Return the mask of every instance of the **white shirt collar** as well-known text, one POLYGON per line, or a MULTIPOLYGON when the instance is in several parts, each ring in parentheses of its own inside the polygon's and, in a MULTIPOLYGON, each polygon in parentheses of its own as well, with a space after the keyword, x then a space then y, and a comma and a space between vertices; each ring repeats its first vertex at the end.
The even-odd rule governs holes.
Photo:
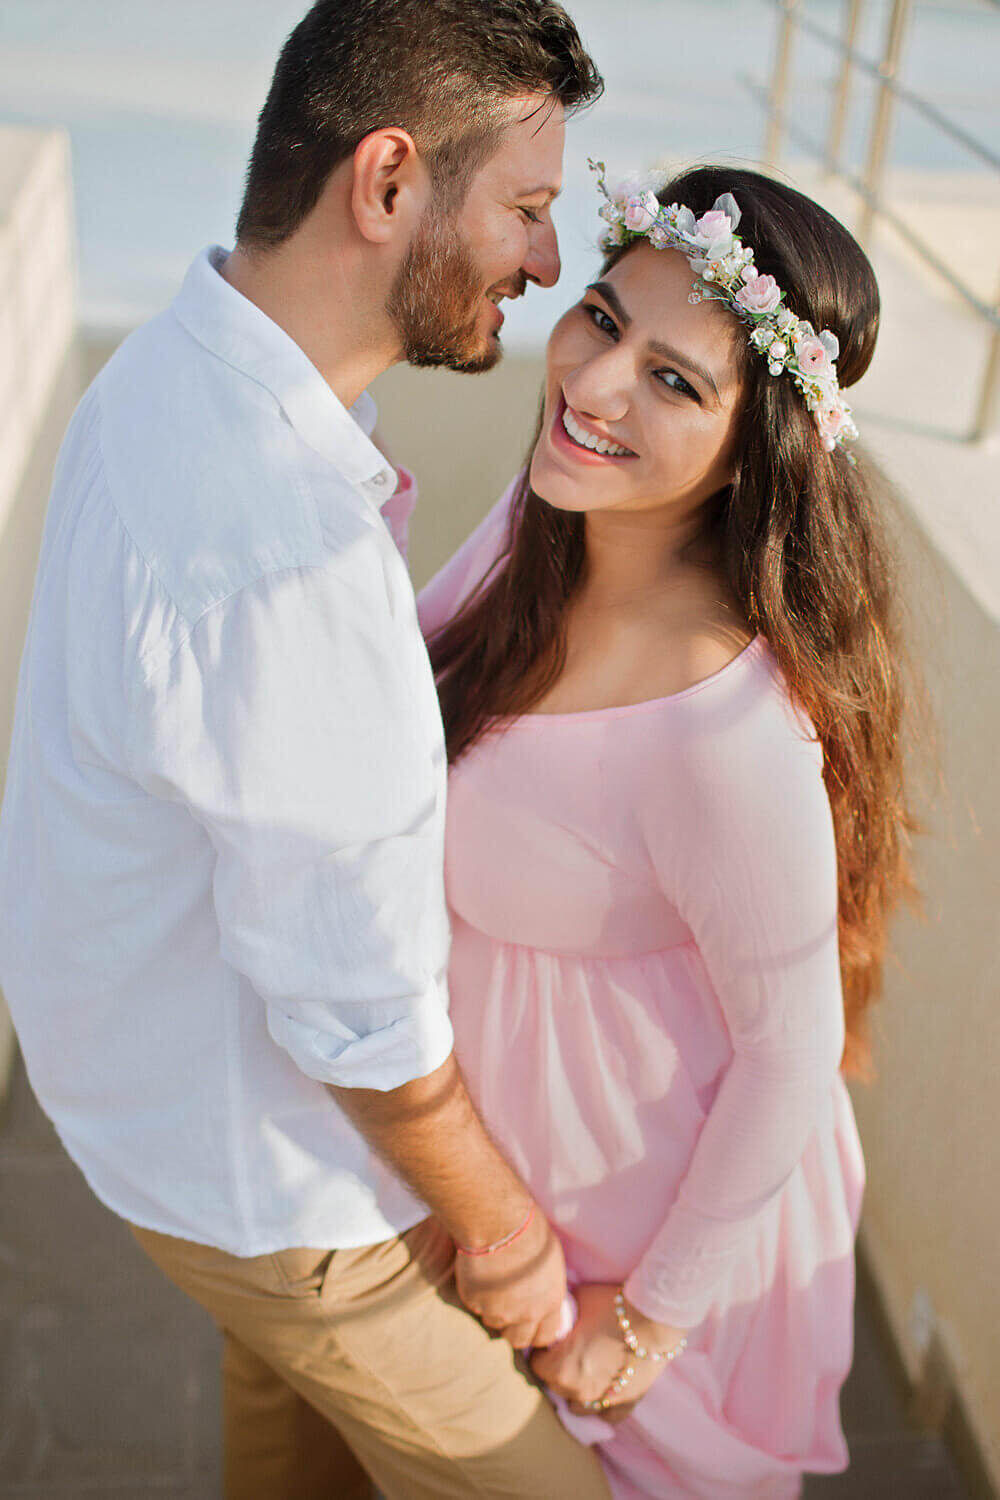
POLYGON ((348 411, 300 347, 265 313, 222 278, 218 271, 228 252, 216 245, 202 251, 190 268, 172 307, 174 314, 191 335, 209 351, 271 392, 300 437, 355 485, 376 510, 394 492, 398 475, 359 425, 367 410, 364 396, 348 411))

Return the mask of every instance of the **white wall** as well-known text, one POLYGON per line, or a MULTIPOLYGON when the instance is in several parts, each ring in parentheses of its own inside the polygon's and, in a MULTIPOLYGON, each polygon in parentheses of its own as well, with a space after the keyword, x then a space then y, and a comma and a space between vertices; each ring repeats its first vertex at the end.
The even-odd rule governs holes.
POLYGON ((902 550, 908 567, 910 603, 936 727, 923 814, 928 831, 916 844, 925 916, 903 915, 896 924, 885 996, 873 1015, 875 1082, 851 1088, 869 1172, 861 1241, 910 1377, 940 1417, 946 1414, 949 1388, 960 1396, 973 1440, 1000 1490, 1000 1279, 997 1275, 1000 1216, 998 1063, 1000 1059, 1000 786, 996 750, 1000 740, 1000 618, 930 541, 909 508, 903 525, 902 550))
MULTIPOLYGON (((69 146, 64 132, 0 126, 0 580, 8 581, 0 605, 7 649, 0 673, 2 744, 5 758, 28 591, 33 572, 44 494, 32 495, 29 516, 22 515, 22 496, 32 476, 44 423, 65 368, 73 336, 75 296, 74 246, 69 146)), ((4 1091, 13 1054, 13 1037, 6 1009, 0 997, 0 1097, 4 1091)))
POLYGON ((63 132, 0 127, 0 526, 15 495, 73 331, 75 289, 69 147, 63 132))

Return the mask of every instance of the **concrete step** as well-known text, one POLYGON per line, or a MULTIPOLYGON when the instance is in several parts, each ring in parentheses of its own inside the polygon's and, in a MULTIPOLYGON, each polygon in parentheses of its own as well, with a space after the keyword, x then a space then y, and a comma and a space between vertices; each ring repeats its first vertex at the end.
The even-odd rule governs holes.
MULTIPOLYGON (((0 1500, 216 1500, 220 1492, 218 1337, 209 1319, 162 1278, 146 1260, 121 1222, 95 1201, 34 1099, 19 1060, 6 1110, 0 1121, 0 1500)), ((967 1500, 967 1494, 941 1441, 906 1430, 903 1406, 864 1299, 858 1305, 855 1364, 841 1404, 853 1461, 846 1475, 808 1480, 804 1500, 967 1500)))
POLYGON ((851 1442, 851 1467, 844 1475, 810 1478, 805 1485, 804 1500, 968 1500, 968 1493, 940 1439, 911 1433, 896 1433, 885 1436, 874 1435, 851 1442))

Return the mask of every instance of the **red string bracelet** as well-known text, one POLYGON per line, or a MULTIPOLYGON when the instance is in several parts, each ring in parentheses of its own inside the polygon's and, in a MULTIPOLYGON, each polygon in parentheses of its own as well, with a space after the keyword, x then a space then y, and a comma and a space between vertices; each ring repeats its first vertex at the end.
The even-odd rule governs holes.
POLYGON ((469 1256, 483 1256, 493 1254, 509 1246, 521 1236, 529 1227, 533 1219, 536 1205, 532 1204, 523 1223, 512 1233, 488 1246, 479 1248, 471 1248, 456 1244, 456 1252, 469 1256))

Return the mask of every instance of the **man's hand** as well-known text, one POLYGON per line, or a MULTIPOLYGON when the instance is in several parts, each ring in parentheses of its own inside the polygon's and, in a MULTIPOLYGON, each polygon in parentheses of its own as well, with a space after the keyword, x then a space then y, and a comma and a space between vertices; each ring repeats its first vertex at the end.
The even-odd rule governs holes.
POLYGON ((506 1247, 486 1256, 456 1253, 456 1286, 463 1303, 488 1327, 498 1332, 517 1348, 540 1347, 551 1343, 557 1336, 566 1285, 565 1265, 561 1247, 544 1217, 536 1207, 528 1227, 506 1247))
MULTIPOLYGON (((434 1072, 391 1091, 330 1087, 339 1105, 376 1150, 430 1208, 457 1245, 491 1245, 517 1230, 533 1207, 531 1195, 489 1137, 469 1097, 453 1055, 434 1072)), ((556 1337, 566 1284, 562 1250, 537 1206, 526 1229, 501 1250, 484 1256, 457 1255, 456 1278, 459 1294, 466 1306, 517 1347, 545 1344, 556 1337)))
MULTIPOLYGON (((609 1397, 610 1406, 599 1414, 610 1423, 622 1420, 667 1367, 666 1363, 632 1356, 624 1344, 617 1322, 614 1304, 617 1286, 591 1283, 574 1289, 579 1311, 577 1323, 569 1334, 552 1348, 540 1349, 531 1357, 532 1370, 552 1391, 566 1398, 575 1414, 589 1414, 581 1403, 601 1399, 623 1367, 634 1370, 623 1389, 609 1397)), ((681 1331, 651 1322, 632 1310, 629 1315, 642 1346, 667 1351, 683 1338, 681 1331)))

